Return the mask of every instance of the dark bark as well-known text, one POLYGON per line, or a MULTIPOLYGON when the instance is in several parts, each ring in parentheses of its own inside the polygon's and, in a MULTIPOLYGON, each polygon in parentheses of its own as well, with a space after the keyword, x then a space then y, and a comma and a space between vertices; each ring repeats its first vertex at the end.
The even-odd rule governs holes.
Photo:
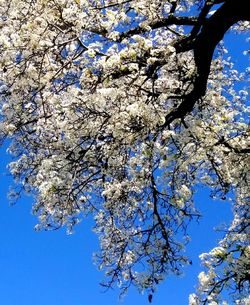
POLYGON ((231 26, 240 21, 250 21, 250 11, 248 7, 248 0, 227 0, 222 5, 203 25, 200 31, 195 38, 191 37, 191 41, 186 40, 186 41, 176 44, 176 49, 178 53, 190 50, 193 50, 197 73, 194 83, 194 87, 192 91, 184 97, 182 103, 173 111, 166 116, 164 126, 168 125, 178 118, 182 118, 192 110, 196 102, 204 96, 206 92, 208 76, 210 72, 212 58, 216 47, 222 39, 231 26))

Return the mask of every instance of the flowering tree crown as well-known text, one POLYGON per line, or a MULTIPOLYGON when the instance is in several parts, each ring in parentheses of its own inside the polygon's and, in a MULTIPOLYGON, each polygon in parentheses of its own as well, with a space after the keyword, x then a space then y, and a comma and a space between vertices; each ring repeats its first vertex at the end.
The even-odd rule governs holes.
POLYGON ((187 226, 190 220, 200 216, 193 202, 194 189, 201 184, 210 187, 214 197, 225 199, 229 191, 234 193, 234 219, 220 245, 201 257, 207 270, 199 275, 200 286, 197 294, 190 295, 190 305, 205 304, 220 304, 224 288, 228 288, 231 294, 225 296, 223 304, 232 297, 239 304, 249 304, 247 298, 250 249, 247 245, 249 185, 249 154, 246 91, 235 89, 234 84, 245 76, 234 69, 226 50, 220 42, 230 28, 239 33, 246 30, 250 18, 246 0, 165 0, 67 0, 0 0, 0 49, 1 137, 11 139, 9 150, 15 157, 8 167, 21 188, 11 194, 15 200, 21 189, 36 196, 33 211, 39 218, 37 229, 53 229, 66 225, 70 232, 81 217, 90 213, 94 215, 96 231, 100 238, 101 250, 96 256, 96 262, 106 271, 108 287, 117 283, 124 293, 131 284, 151 294, 157 284, 171 273, 179 274, 183 265, 190 263, 183 250, 188 241, 187 226))

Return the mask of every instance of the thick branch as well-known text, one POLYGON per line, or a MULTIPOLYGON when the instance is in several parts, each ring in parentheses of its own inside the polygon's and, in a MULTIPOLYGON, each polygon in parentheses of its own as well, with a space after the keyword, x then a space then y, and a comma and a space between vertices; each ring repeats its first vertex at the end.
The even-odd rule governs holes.
POLYGON ((240 21, 246 20, 250 21, 250 12, 247 4, 247 0, 227 0, 204 24, 195 40, 190 42, 187 48, 181 45, 177 45, 176 48, 177 52, 181 52, 193 49, 197 71, 197 75, 194 84, 194 88, 183 100, 179 107, 166 116, 164 126, 167 126, 177 118, 183 118, 187 113, 191 112, 196 102, 206 94, 207 82, 214 50, 225 34, 231 26, 240 21))

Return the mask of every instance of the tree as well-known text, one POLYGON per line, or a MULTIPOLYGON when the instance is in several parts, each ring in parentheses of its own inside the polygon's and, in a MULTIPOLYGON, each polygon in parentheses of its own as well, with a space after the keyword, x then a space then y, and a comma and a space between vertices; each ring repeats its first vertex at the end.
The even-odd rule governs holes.
POLYGON ((56 229, 66 224, 70 232, 80 218, 90 213, 95 217, 95 230, 100 237, 101 251, 95 258, 107 276, 107 287, 117 283, 124 293, 131 284, 142 290, 148 290, 150 302, 155 286, 171 273, 179 274, 183 265, 191 262, 182 252, 188 240, 188 222, 200 216, 192 199, 197 185, 210 186, 213 197, 224 199, 233 195, 234 219, 219 246, 201 257, 207 270, 199 275, 200 284, 197 294, 190 294, 190 304, 225 304, 232 299, 238 304, 248 304, 249 266, 250 249, 248 244, 249 224, 249 146, 248 110, 245 90, 236 90, 235 84, 244 78, 246 74, 236 71, 222 42, 224 34, 231 29, 239 34, 249 27, 250 16, 246 0, 152 0, 105 0, 101 1, 73 0, 0 0, 1 104, 1 137, 11 139, 9 150, 16 158, 8 167, 21 188, 11 194, 15 200, 23 190, 35 196, 33 211, 40 219, 37 229, 56 229))

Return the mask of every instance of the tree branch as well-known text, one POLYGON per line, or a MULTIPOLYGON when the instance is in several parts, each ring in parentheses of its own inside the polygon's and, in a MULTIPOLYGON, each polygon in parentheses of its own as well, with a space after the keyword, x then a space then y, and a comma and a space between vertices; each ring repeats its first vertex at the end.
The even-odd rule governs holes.
MULTIPOLYGON (((171 15, 169 15, 169 16, 163 19, 155 21, 154 23, 149 24, 149 25, 152 30, 157 29, 168 26, 173 25, 181 25, 192 26, 196 24, 197 22, 197 18, 195 17, 178 17, 171 15)), ((148 29, 146 29, 140 26, 137 27, 132 29, 126 32, 121 33, 119 37, 119 41, 121 41, 125 38, 128 38, 134 35, 148 32, 148 29)))
POLYGON ((215 48, 223 38, 224 34, 228 31, 231 26, 240 21, 246 20, 250 22, 250 12, 248 8, 247 0, 238 0, 237 2, 233 0, 227 0, 203 25, 200 32, 195 39, 184 43, 186 45, 176 44, 176 51, 179 53, 189 50, 193 50, 197 71, 197 75, 194 82, 194 89, 184 97, 183 102, 173 111, 166 116, 164 126, 166 126, 178 118, 183 118, 187 113, 191 112, 196 102, 204 96, 206 92, 208 76, 209 76, 211 63, 215 48))

